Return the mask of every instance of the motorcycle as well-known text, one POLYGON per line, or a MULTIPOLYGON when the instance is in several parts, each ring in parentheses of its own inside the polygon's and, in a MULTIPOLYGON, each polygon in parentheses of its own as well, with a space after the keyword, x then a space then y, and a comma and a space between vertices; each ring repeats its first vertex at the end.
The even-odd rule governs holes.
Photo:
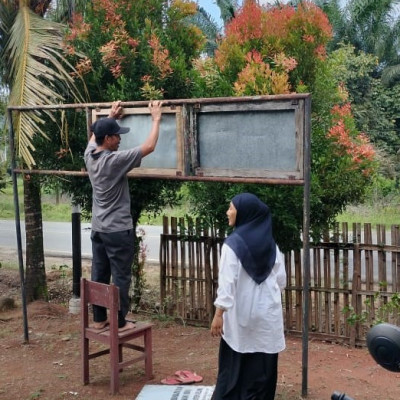
MULTIPOLYGON (((367 344, 369 352, 376 362, 384 368, 393 372, 400 372, 400 327, 386 323, 383 323, 376 325, 369 330, 367 334, 367 344)), ((331 400, 356 400, 342 393, 336 391, 331 395, 331 400)))

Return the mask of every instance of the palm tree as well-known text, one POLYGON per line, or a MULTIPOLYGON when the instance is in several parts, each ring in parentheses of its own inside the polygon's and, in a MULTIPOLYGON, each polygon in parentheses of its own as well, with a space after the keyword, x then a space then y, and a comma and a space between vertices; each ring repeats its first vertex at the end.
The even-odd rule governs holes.
POLYGON ((394 15, 394 6, 400 1, 396 0, 383 0, 379 1, 371 0, 350 0, 345 10, 349 23, 347 26, 347 34, 356 48, 368 53, 376 55, 384 66, 390 65, 394 62, 398 63, 398 50, 399 46, 398 33, 399 22, 394 15))
POLYGON ((379 60, 379 64, 376 71, 377 75, 381 75, 383 70, 383 80, 389 81, 394 78, 400 70, 399 63, 399 56, 400 44, 399 40, 400 28, 400 21, 399 14, 395 11, 395 6, 400 3, 400 0, 348 0, 343 9, 340 6, 341 2, 338 0, 316 0, 315 3, 321 7, 327 14, 334 30, 334 35, 333 48, 341 42, 352 45, 358 50, 377 56, 379 60))
MULTIPOLYGON (((50 4, 51 0, 1 0, 0 5, 0 48, 1 54, 0 63, 1 83, 10 89, 9 105, 15 106, 38 105, 52 104, 63 101, 66 93, 72 94, 76 99, 82 99, 69 72, 73 69, 64 58, 61 45, 64 26, 44 18, 50 4)), ((47 298, 47 290, 44 259, 40 188, 38 176, 24 174, 24 197, 26 232, 26 295, 28 301, 47 298)), ((26 166, 31 167, 36 164, 32 154, 34 150, 33 139, 35 135, 47 136, 42 127, 47 118, 52 118, 51 111, 46 111, 47 116, 34 112, 20 112, 13 116, 13 123, 17 146, 16 150, 19 157, 26 166)))
POLYGON ((340 42, 343 42, 346 35, 347 24, 344 13, 341 6, 342 2, 341 0, 316 0, 315 3, 324 11, 333 27, 333 37, 328 47, 328 51, 333 50, 337 48, 340 42))
MULTIPOLYGON (((218 39, 222 34, 221 30, 222 30, 217 21, 202 7, 198 4, 197 9, 197 14, 188 20, 189 22, 194 24, 199 27, 207 38, 205 49, 205 53, 209 56, 213 56, 218 44, 218 39)), ((216 3, 220 10, 221 19, 224 27, 234 16, 234 13, 238 6, 238 0, 216 0, 216 3)))

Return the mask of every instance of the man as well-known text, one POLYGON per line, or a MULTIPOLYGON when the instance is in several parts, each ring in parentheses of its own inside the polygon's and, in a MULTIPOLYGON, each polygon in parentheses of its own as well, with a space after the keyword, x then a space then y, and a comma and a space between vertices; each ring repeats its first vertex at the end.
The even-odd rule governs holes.
MULTIPOLYGON (((131 281, 131 269, 134 257, 134 238, 132 218, 130 212, 130 198, 128 182, 126 174, 132 169, 140 166, 142 158, 153 152, 158 141, 162 102, 158 101, 150 101, 149 108, 152 119, 152 125, 148 136, 142 145, 127 150, 117 151, 121 140, 120 135, 128 133, 130 128, 120 127, 116 120, 123 113, 119 102, 114 102, 108 118, 99 119, 91 127, 92 135, 84 154, 84 159, 91 183, 93 192, 92 215, 92 231, 91 236, 93 257, 91 279, 97 282, 109 284, 112 276, 113 283, 120 289, 120 308, 118 316, 118 326, 120 331, 134 328, 134 324, 126 320, 126 316, 129 310, 129 289, 131 281)), ((105 329, 109 323, 107 317, 107 310, 103 307, 93 306, 94 329, 105 329)))

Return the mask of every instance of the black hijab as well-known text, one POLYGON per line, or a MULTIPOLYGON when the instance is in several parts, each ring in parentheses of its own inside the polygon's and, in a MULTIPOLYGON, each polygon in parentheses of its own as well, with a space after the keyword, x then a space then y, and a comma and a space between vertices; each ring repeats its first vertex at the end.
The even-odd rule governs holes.
POLYGON ((235 229, 232 234, 227 237, 225 242, 235 253, 240 260, 243 267, 252 279, 258 284, 262 283, 269 275, 276 261, 276 245, 272 233, 272 223, 270 211, 267 205, 260 200, 257 196, 249 193, 243 193, 233 197, 232 202, 237 211, 235 229))

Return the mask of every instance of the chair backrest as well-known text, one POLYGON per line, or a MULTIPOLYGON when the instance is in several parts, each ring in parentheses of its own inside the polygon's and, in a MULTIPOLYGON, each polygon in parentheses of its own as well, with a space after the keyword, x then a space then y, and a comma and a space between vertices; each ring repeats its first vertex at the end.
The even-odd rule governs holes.
POLYGON ((118 311, 119 307, 119 291, 118 287, 113 284, 109 285, 91 281, 81 278, 81 300, 85 304, 92 304, 105 307, 111 309, 115 307, 118 311))

